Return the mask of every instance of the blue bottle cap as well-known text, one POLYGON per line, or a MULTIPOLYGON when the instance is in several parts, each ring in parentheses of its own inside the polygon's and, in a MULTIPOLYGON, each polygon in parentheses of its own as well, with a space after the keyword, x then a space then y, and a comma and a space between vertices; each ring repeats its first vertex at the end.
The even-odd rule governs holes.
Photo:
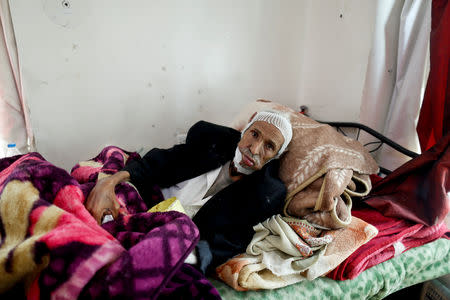
POLYGON ((15 143, 11 143, 7 145, 8 148, 12 148, 17 146, 16 145, 15 143))

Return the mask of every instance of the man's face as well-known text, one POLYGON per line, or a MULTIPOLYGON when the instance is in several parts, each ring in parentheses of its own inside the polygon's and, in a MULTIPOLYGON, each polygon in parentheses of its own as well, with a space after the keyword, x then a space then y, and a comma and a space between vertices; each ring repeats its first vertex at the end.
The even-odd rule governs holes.
POLYGON ((264 164, 277 155, 277 154, 284 142, 284 138, 278 128, 273 125, 263 121, 256 121, 245 131, 238 145, 238 148, 242 154, 242 159, 239 163, 243 168, 253 170, 258 170, 262 168, 264 164))

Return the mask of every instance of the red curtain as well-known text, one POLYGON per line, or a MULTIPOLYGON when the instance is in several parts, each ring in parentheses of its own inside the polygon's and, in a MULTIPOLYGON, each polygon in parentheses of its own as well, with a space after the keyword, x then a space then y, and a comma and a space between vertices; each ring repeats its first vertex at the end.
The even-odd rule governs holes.
POLYGON ((422 152, 430 148, 441 138, 450 132, 450 66, 449 62, 450 54, 450 6, 447 0, 432 0, 432 12, 430 42, 430 71, 417 127, 417 131, 422 152))

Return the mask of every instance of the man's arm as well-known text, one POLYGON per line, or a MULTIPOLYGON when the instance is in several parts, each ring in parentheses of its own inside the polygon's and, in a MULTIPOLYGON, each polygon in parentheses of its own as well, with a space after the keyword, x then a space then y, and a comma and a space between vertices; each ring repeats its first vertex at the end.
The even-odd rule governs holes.
POLYGON ((206 122, 200 121, 193 125, 187 135, 186 144, 177 145, 168 149, 161 149, 155 148, 151 150, 141 159, 132 161, 121 171, 111 176, 98 181, 84 204, 100 225, 103 215, 110 214, 116 219, 119 207, 114 190, 117 184, 126 180, 132 182, 137 188, 141 196, 145 198, 152 193, 152 188, 155 184, 161 187, 167 187, 207 172, 224 164, 233 157, 238 142, 240 138, 240 132, 230 128, 206 122))
POLYGON ((151 150, 141 159, 130 162, 124 169, 130 174, 130 180, 137 188, 143 197, 147 194, 146 190, 156 184, 160 187, 168 187, 188 179, 193 178, 216 168, 224 164, 232 158, 235 152, 236 146, 240 139, 240 132, 231 128, 209 123, 204 121, 200 121, 193 125, 188 132, 185 144, 176 145, 169 149, 161 149, 155 148, 151 150))
POLYGON ((115 192, 115 186, 120 183, 124 181, 129 180, 130 174, 126 171, 120 171, 110 176, 99 180, 91 191, 85 203, 86 208, 96 220, 100 224, 104 216, 110 214, 115 218, 118 216, 120 206, 117 200, 115 192))

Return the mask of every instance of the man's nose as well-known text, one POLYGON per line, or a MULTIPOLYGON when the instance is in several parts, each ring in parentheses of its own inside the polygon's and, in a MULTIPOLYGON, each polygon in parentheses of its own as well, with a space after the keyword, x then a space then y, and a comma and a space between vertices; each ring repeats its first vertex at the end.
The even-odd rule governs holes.
POLYGON ((253 155, 258 154, 259 154, 262 144, 261 142, 256 142, 252 143, 252 144, 250 148, 250 150, 253 155))

